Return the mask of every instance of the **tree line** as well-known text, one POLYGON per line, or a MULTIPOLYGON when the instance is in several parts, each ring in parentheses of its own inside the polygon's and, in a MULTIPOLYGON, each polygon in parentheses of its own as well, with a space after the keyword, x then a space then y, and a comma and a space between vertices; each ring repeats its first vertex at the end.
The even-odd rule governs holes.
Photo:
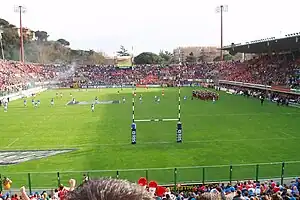
MULTIPOLYGON (((87 64, 100 64, 104 63, 105 58, 102 52, 97 52, 93 50, 84 50, 72 49, 69 47, 70 43, 67 39, 61 38, 55 41, 49 40, 49 36, 48 32, 44 30, 40 30, 34 31, 24 28, 22 29, 23 37, 25 59, 27 62, 42 63, 68 63, 79 62, 87 64)), ((10 60, 14 60, 19 61, 19 56, 20 42, 19 29, 15 25, 8 22, 7 20, 0 18, 0 30, 2 33, 2 43, 4 55, 5 59, 10 60)))
MULTIPOLYGON (((182 62, 192 64, 199 62, 205 62, 207 58, 207 55, 203 54, 202 53, 199 57, 195 56, 193 52, 191 52, 186 56, 184 56, 180 55, 180 56, 176 58, 173 54, 167 51, 160 51, 158 55, 152 52, 144 52, 134 57, 134 63, 137 64, 172 64, 182 62)), ((234 58, 229 54, 225 54, 223 59, 226 60, 231 60, 234 58)), ((220 56, 218 56, 213 59, 213 61, 220 61, 220 56)))

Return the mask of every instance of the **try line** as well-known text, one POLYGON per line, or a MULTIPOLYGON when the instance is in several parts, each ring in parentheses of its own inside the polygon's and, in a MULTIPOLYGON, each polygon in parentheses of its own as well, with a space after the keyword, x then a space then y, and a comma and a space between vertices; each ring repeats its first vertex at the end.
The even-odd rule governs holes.
MULTIPOLYGON (((43 146, 40 148, 36 148, 36 144, 35 146, 28 146, 30 145, 23 146, 17 145, 18 149, 29 149, 33 150, 38 149, 36 150, 43 149, 51 149, 66 148, 70 148, 91 147, 103 147, 108 146, 106 147, 113 146, 128 146, 132 147, 132 146, 129 141, 128 143, 108 143, 98 144, 92 143, 76 144, 72 145, 72 144, 63 145, 47 146, 43 146)), ((291 138, 283 137, 279 137, 275 138, 263 138, 237 139, 227 140, 221 139, 203 140, 199 140, 183 141, 183 144, 193 144, 191 143, 197 144, 204 143, 223 142, 230 142, 234 143, 234 142, 255 141, 264 141, 285 140, 299 140, 300 138, 296 137, 289 137, 291 138)), ((176 145, 176 142, 166 141, 159 141, 155 142, 151 141, 152 142, 141 142, 136 145, 141 146, 159 144, 172 144, 176 145)), ((5 147, 1 147, 8 150, 15 142, 19 140, 19 138, 18 138, 5 147)), ((16 149, 16 147, 13 148, 16 149)), ((180 145, 182 144, 177 144, 180 145)))

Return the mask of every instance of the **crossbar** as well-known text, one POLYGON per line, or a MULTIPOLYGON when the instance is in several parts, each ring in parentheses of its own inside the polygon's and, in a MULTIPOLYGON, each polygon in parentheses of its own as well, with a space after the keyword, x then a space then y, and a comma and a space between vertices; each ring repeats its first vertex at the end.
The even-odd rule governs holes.
POLYGON ((157 119, 135 119, 136 122, 160 122, 173 121, 177 121, 179 120, 175 118, 171 119, 159 119, 155 118, 157 119))

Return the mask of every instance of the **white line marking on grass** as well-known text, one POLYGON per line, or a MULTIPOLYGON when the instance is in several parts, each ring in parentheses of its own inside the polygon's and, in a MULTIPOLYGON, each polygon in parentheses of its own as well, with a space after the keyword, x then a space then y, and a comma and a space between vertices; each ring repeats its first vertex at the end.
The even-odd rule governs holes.
POLYGON ((287 136, 288 137, 292 138, 296 138, 296 137, 283 131, 281 131, 282 134, 287 136))
POLYGON ((275 113, 224 113, 222 114, 200 114, 188 115, 186 116, 202 117, 212 117, 217 116, 215 117, 220 116, 250 116, 267 115, 277 115, 275 116, 282 115, 300 115, 300 113, 279 113, 281 114, 275 113))
MULTIPOLYGON (((22 148, 29 149, 33 149, 37 150, 42 149, 49 149, 70 148, 90 147, 113 146, 133 146, 130 142, 128 143, 107 143, 99 144, 91 143, 68 145, 62 145, 48 146, 44 146, 40 148, 36 148, 36 146, 18 146, 19 149, 24 149, 22 148)), ((224 142, 247 142, 262 141, 283 140, 299 140, 300 138, 294 137, 296 138, 290 138, 292 137, 286 138, 284 138, 280 137, 282 138, 258 138, 246 139, 223 140, 219 139, 215 140, 200 140, 184 141, 183 139, 183 144, 196 144, 205 143, 224 142)), ((155 142, 138 142, 136 146, 141 146, 157 144, 172 144, 177 145, 176 141, 159 141, 155 142)), ((4 147, 4 148, 8 148, 11 146, 6 146, 8 147, 4 147)))
POLYGON ((18 138, 17 138, 14 140, 5 147, 5 148, 9 148, 10 147, 16 142, 20 139, 18 138))

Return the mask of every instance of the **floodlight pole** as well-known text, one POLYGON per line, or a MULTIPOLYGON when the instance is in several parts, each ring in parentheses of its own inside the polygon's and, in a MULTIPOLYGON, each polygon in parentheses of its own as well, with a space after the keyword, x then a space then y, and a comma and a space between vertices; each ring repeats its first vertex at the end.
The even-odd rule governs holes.
POLYGON ((228 6, 226 5, 221 5, 217 7, 216 10, 217 13, 220 13, 221 20, 220 22, 221 28, 220 26, 221 31, 220 29, 221 35, 220 33, 221 38, 219 39, 221 39, 220 44, 221 42, 220 47, 221 45, 220 54, 220 60, 223 61, 223 49, 222 51, 223 47, 223 12, 227 12, 228 10, 228 6))
POLYGON ((181 50, 179 46, 178 50, 179 58, 178 56, 179 60, 179 65, 181 65, 181 50))
POLYGON ((20 29, 20 62, 22 62, 23 64, 24 60, 24 50, 23 35, 22 19, 22 13, 25 13, 26 11, 25 7, 21 6, 16 6, 15 8, 15 12, 19 13, 19 17, 20 29))
POLYGON ((1 29, 0 31, 0 45, 1 51, 2 59, 5 60, 4 52, 2 39, 2 35, 3 31, 1 29))

